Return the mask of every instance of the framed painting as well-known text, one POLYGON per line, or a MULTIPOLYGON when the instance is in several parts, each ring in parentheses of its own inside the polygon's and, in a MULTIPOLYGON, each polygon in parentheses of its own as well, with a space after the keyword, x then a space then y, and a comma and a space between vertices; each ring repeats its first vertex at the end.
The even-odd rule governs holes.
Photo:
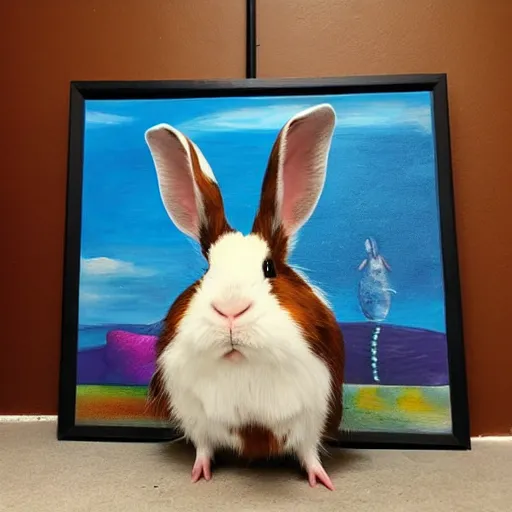
POLYGON ((192 141, 210 165, 223 196, 226 219, 243 234, 250 232, 260 196, 261 185, 274 141, 289 119, 319 105, 328 105, 335 115, 324 184, 315 207, 289 257, 290 264, 326 297, 344 336, 345 350, 342 418, 334 444, 353 447, 470 448, 469 426, 450 151, 447 81, 445 74, 367 77, 275 80, 132 82, 72 82, 70 93, 69 165, 63 306, 62 345, 58 439, 165 441, 179 435, 166 421, 147 410, 148 385, 155 370, 156 345, 172 302, 205 271, 207 264, 200 247, 171 220, 145 133, 164 122, 192 141))

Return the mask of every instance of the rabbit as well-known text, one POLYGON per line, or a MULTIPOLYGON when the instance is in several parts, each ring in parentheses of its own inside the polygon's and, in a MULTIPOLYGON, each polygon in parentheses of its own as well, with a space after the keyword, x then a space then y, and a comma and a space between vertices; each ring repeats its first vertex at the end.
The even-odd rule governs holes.
POLYGON ((245 235, 232 228, 225 216, 223 199, 213 171, 197 145, 180 131, 164 123, 148 128, 144 135, 156 172, 161 199, 170 218, 179 230, 196 241, 207 263, 205 274, 181 293, 169 309, 156 346, 156 367, 148 387, 148 404, 175 424, 195 447, 196 455, 192 470, 192 482, 211 479, 211 464, 216 450, 227 449, 248 460, 284 456, 295 457, 307 474, 309 483, 314 488, 319 483, 334 491, 334 486, 321 462, 320 453, 329 439, 336 439, 342 416, 342 392, 345 353, 343 333, 322 290, 309 282, 305 274, 286 263, 295 236, 314 211, 324 187, 327 163, 336 119, 335 110, 328 104, 321 104, 296 114, 281 128, 273 145, 262 184, 260 201, 250 233, 245 235))

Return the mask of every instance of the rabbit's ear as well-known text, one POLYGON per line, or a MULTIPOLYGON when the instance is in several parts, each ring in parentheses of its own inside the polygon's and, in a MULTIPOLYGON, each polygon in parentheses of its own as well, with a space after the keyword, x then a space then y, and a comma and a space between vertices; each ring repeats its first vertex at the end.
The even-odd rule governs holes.
POLYGON ((145 134, 145 139, 149 147, 155 167, 162 201, 171 219, 180 230, 200 243, 203 254, 207 257, 210 246, 224 233, 232 230, 225 217, 224 207, 222 197, 214 175, 210 166, 197 146, 183 134, 174 128, 166 124, 159 124, 147 130, 145 134))
POLYGON ((329 104, 322 104, 302 111, 288 121, 279 134, 272 149, 263 183, 259 208, 253 226, 253 232, 261 234, 270 244, 276 238, 289 240, 309 218, 315 209, 325 182, 327 162, 336 119, 335 111, 329 104))

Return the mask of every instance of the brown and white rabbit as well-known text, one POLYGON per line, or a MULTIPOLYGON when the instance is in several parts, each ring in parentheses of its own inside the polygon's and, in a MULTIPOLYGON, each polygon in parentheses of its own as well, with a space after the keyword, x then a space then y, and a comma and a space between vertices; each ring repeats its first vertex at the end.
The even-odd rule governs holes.
MULTIPOLYGON (((182 293, 171 306, 157 344, 156 370, 149 387, 148 401, 177 425, 196 448, 196 458, 192 471, 192 481, 211 478, 211 460, 216 449, 232 449, 242 457, 259 458, 289 454, 296 456, 307 472, 311 487, 320 482, 332 490, 333 485, 320 460, 319 451, 327 438, 336 436, 342 415, 342 391, 344 363, 344 340, 335 317, 321 291, 309 283, 304 275, 286 264, 293 237, 314 211, 325 182, 327 161, 336 117, 331 105, 323 104, 300 112, 285 124, 273 145, 262 187, 259 207, 250 234, 244 235, 231 227, 225 216, 222 197, 212 170, 198 147, 182 133, 165 123, 149 128, 145 135, 155 166, 162 200, 170 218, 180 230, 197 241, 208 264, 205 274, 182 293)), ((243 163, 239 179, 244 180, 243 163)))

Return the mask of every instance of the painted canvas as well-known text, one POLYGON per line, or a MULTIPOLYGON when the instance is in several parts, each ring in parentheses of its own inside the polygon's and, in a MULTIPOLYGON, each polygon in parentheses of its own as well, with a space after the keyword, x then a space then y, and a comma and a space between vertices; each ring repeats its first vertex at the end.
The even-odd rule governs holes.
POLYGON ((303 228, 289 260, 326 293, 345 336, 346 350, 343 432, 443 435, 452 433, 453 426, 445 281, 438 186, 438 166, 432 91, 421 91, 253 95, 135 99, 84 99, 84 113, 76 368, 74 425, 78 426, 138 427, 161 428, 166 426, 147 412, 145 393, 155 365, 155 345, 165 314, 177 295, 202 274, 206 265, 198 247, 174 226, 163 205, 152 158, 144 137, 145 130, 159 123, 168 123, 183 132, 198 145, 212 167, 223 194, 227 219, 240 231, 249 233, 258 204, 262 180, 273 141, 288 119, 303 109, 326 102, 336 110, 337 121, 329 155, 325 186, 315 212, 303 228))

